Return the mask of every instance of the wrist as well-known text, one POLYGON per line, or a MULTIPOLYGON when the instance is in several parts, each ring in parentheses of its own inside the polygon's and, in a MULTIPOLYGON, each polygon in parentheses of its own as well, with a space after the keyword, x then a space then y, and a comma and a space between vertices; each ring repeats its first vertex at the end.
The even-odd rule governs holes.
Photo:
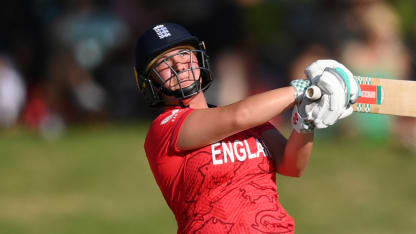
POLYGON ((293 88, 294 86, 295 92, 294 94, 296 102, 299 103, 302 98, 303 95, 305 91, 311 84, 310 80, 304 79, 295 79, 297 80, 292 80, 290 83, 293 88))

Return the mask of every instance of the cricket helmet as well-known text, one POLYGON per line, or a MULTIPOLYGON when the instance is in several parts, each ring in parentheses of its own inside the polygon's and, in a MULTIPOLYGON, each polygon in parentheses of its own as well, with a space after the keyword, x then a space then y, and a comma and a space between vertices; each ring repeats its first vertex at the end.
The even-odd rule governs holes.
POLYGON ((155 25, 143 33, 137 40, 135 52, 135 64, 134 68, 138 87, 140 91, 144 96, 146 104, 153 107, 163 105, 167 99, 175 98, 180 100, 181 105, 183 105, 181 100, 191 97, 202 91, 205 91, 210 85, 212 81, 212 74, 204 43, 194 36, 186 29, 178 24, 170 23, 164 23, 155 25), (180 89, 170 90, 163 85, 168 81, 162 79, 155 67, 163 62, 167 63, 165 60, 158 64, 157 61, 162 55, 171 49, 181 46, 186 48, 192 59, 198 59, 199 67, 192 66, 184 71, 176 71, 172 66, 168 66, 172 75, 169 79, 176 79, 180 89), (191 72, 193 75, 193 84, 186 87, 182 87, 181 82, 178 75, 183 72, 191 72), (199 70, 199 77, 195 77, 195 70, 199 70))

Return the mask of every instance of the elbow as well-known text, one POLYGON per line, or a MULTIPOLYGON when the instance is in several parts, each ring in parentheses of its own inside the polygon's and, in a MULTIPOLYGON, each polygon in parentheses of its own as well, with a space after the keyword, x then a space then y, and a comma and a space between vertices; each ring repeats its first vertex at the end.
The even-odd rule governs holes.
POLYGON ((300 178, 302 175, 303 177, 303 175, 305 171, 305 169, 299 169, 295 171, 291 176, 291 177, 300 178))
POLYGON ((292 177, 300 178, 305 173, 307 166, 307 164, 303 164, 299 165, 293 170, 292 177))
POLYGON ((290 177, 299 178, 303 175, 306 169, 306 167, 295 167, 297 166, 292 167, 286 166, 287 167, 279 166, 281 167, 277 167, 277 173, 282 175, 290 177))
POLYGON ((278 171, 279 174, 290 177, 299 178, 304 174, 304 170, 292 170, 290 171, 278 171))
POLYGON ((299 152, 291 153, 285 152, 284 156, 282 161, 281 159, 277 166, 278 172, 282 171, 284 175, 292 177, 296 177, 298 178, 302 176, 306 170, 309 163, 310 155, 311 155, 310 151, 306 151, 308 152, 299 152))
POLYGON ((300 166, 295 169, 292 177, 300 178, 305 173, 307 166, 308 165, 302 165, 300 166))

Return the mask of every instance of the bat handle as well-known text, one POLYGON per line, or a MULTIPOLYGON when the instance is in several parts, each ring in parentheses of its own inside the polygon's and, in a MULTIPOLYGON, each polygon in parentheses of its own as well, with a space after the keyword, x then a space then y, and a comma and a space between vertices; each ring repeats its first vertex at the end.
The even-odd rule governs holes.
POLYGON ((321 99, 322 94, 321 89, 317 86, 314 85, 310 86, 310 87, 306 89, 305 94, 305 95, 309 100, 314 101, 319 99, 320 97, 321 99))

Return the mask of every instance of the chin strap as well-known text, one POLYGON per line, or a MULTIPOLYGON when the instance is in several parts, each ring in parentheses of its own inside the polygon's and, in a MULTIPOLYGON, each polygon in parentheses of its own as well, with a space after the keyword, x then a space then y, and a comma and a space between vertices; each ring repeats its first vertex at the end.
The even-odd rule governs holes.
POLYGON ((187 106, 184 104, 182 99, 179 99, 179 103, 181 107, 182 108, 186 108, 190 106, 187 106))
MULTIPOLYGON (((182 108, 188 108, 189 106, 190 105, 186 105, 184 104, 182 99, 179 99, 179 106, 182 108)), ((207 104, 209 108, 215 108, 218 106, 211 104, 207 103, 209 104, 207 104)))
POLYGON ((201 91, 200 82, 199 80, 196 80, 194 83, 185 88, 181 88, 173 91, 168 89, 164 87, 161 88, 161 90, 165 95, 175 97, 179 99, 187 98, 192 96, 196 94, 201 91))

